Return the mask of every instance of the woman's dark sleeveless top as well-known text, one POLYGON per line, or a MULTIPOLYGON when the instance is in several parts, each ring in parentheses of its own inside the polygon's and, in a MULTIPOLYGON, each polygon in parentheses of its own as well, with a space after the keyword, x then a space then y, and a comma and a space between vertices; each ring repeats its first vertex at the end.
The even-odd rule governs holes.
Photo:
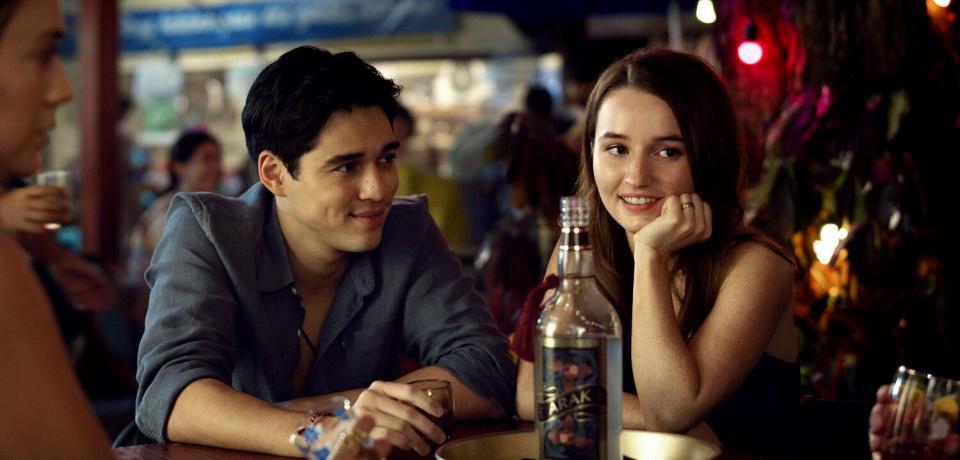
POLYGON ((729 399, 722 404, 707 418, 707 422, 724 445, 738 450, 761 453, 785 455, 792 450, 799 405, 799 367, 795 364, 786 362, 764 353, 745 381, 729 399))
MULTIPOLYGON (((739 451, 780 456, 784 456, 793 451, 799 405, 799 389, 800 385, 799 368, 796 364, 786 362, 764 353, 740 387, 707 417, 706 421, 724 446, 739 451)), ((636 394, 629 340, 624 340, 623 392, 636 394)), ((789 255, 780 250, 774 249, 773 245, 753 232, 744 231, 734 236, 736 242, 756 241, 766 245, 792 263, 789 255)), ((630 321, 629 316, 623 321, 624 337, 630 338, 630 321)))
MULTIPOLYGON (((776 455, 787 455, 792 449, 799 404, 799 370, 796 364, 786 362, 764 353, 754 368, 736 392, 709 415, 706 421, 724 446, 740 451, 776 455)), ((636 390, 628 348, 625 346, 624 377, 623 388, 626 393, 636 394, 636 390)))

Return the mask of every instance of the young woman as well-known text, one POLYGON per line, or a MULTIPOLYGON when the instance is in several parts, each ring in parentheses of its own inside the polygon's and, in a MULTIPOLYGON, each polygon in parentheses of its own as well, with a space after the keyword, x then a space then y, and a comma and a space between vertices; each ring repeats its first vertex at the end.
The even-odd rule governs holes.
MULTIPOLYGON (((0 421, 0 456, 15 458, 42 457, 67 457, 112 458, 106 437, 88 404, 74 374, 59 334, 49 302, 22 249, 8 235, 0 234, 0 341, 0 348, 7 350, 0 362, 0 411, 4 414, 0 421)), ((41 153, 47 139, 46 131, 53 127, 55 108, 73 96, 57 54, 57 44, 65 29, 56 0, 0 0, 0 144, 0 183, 34 174, 40 167, 41 153)))
MULTIPOLYGON (((50 304, 23 251, 11 237, 0 231, 0 349, 5 351, 0 361, 0 458, 113 458, 107 438, 80 388, 59 335, 50 304)), ((53 127, 55 108, 72 97, 72 91, 57 54, 57 44, 65 29, 57 0, 0 0, 0 184, 35 174, 40 167, 41 152, 47 141, 47 131, 53 127)), ((367 452, 336 452, 335 459, 368 458, 367 452)), ((379 441, 373 445, 377 455, 383 458, 389 450, 389 444, 379 441)), ((361 417, 357 429, 368 430, 373 427, 373 418, 361 417)))
MULTIPOLYGON (((740 200, 744 163, 733 106, 721 80, 709 65, 694 56, 666 50, 631 53, 604 70, 588 101, 578 194, 587 197, 592 209, 590 232, 595 258, 595 275, 604 294, 618 309, 624 329, 623 426, 654 431, 687 432, 745 450, 776 452, 789 448, 787 440, 798 403, 799 376, 795 364, 797 349, 791 307, 794 268, 791 257, 777 244, 745 226, 740 200)), ((533 366, 529 361, 521 361, 516 404, 521 418, 533 419, 533 366)), ((556 272, 552 261, 547 275, 556 272)), ((521 357, 533 355, 517 349, 521 357)))

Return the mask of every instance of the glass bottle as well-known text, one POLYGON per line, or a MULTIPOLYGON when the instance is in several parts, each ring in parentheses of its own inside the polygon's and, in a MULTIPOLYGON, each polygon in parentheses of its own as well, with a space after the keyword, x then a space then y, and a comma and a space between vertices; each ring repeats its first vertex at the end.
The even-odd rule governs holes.
POLYGON ((622 344, 620 319, 615 309, 600 291, 593 275, 594 261, 588 233, 589 209, 585 197, 562 197, 561 202, 561 234, 557 268, 560 284, 552 297, 545 302, 537 324, 537 340, 535 352, 535 416, 540 459, 621 459, 620 436, 622 425, 622 344))

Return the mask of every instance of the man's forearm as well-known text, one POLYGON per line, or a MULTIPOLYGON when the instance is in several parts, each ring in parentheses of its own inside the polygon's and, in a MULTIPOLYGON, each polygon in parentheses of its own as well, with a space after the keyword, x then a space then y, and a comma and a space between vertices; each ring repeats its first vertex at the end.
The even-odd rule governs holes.
MULTIPOLYGON (((426 379, 441 379, 450 381, 453 388, 455 410, 457 419, 479 419, 500 418, 504 417, 494 403, 478 395, 456 379, 450 372, 440 367, 432 366, 419 369, 401 377, 396 381, 403 383, 426 379)), ((365 388, 357 389, 310 397, 299 398, 280 404, 283 408, 303 413, 310 411, 316 405, 316 401, 334 396, 344 396, 354 403, 365 388)))
POLYGON ((338 392, 317 396, 304 397, 295 399, 278 404, 279 407, 300 413, 305 414, 311 411, 318 406, 318 401, 335 396, 342 396, 353 402, 355 402, 364 389, 356 389, 338 392))
POLYGON ((264 401, 239 391, 215 379, 201 379, 191 383, 179 395, 170 416, 167 429, 167 437, 173 441, 290 456, 300 456, 299 452, 288 442, 289 436, 304 417, 301 413, 276 407, 264 401))

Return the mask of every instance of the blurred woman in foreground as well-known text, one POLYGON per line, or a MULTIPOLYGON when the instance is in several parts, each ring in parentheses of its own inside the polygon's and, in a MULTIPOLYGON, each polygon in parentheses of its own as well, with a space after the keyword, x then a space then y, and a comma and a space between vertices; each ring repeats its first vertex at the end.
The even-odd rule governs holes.
MULTIPOLYGON (((0 233, 0 349, 5 351, 0 361, 0 458, 62 458, 113 459, 108 440, 77 381, 59 335, 50 304, 23 251, 10 236, 0 233)), ((58 42, 66 31, 57 0, 0 0, 0 183, 35 174, 41 166, 41 154, 47 142, 47 131, 53 128, 55 109, 74 95, 57 54, 58 42)), ((366 430, 372 428, 373 419, 361 418, 357 429, 366 430)), ((374 446, 380 456, 386 456, 389 446, 380 442, 374 446)), ((341 453, 332 456, 338 460, 345 460, 363 452, 341 453)))
MULTIPOLYGON (((49 302, 22 249, 8 235, 0 234, 0 348, 7 350, 0 364, 0 410, 4 415, 0 419, 0 456, 14 458, 59 458, 63 457, 112 458, 106 436, 81 390, 61 340, 49 302)), ((41 153, 47 141, 47 131, 54 126, 54 110, 72 97, 72 91, 57 54, 57 45, 65 30, 57 0, 0 0, 0 102, 0 183, 35 174, 41 165, 41 153)))

